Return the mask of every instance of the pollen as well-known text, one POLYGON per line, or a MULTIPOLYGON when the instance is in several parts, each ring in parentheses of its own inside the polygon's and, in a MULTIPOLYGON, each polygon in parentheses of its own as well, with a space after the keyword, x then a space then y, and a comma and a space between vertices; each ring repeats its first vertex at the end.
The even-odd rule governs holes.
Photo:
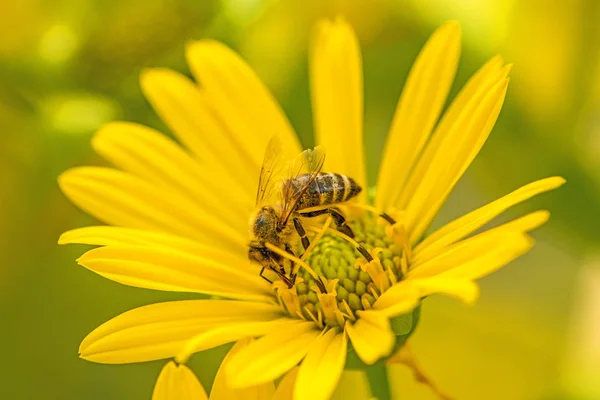
POLYGON ((300 270, 298 283, 294 286, 298 299, 302 317, 306 319, 318 319, 319 314, 323 316, 326 325, 341 325, 344 319, 356 319, 356 312, 371 308, 379 295, 396 282, 402 279, 403 250, 386 232, 386 224, 384 220, 368 217, 352 220, 348 223, 355 235, 354 240, 365 248, 374 258, 370 262, 357 250, 356 246, 341 235, 328 229, 311 248, 304 260, 327 287, 327 294, 321 293, 313 275, 307 271, 300 270), (337 309, 333 314, 329 308, 335 305, 337 309), (341 322, 339 313, 343 317, 341 322))

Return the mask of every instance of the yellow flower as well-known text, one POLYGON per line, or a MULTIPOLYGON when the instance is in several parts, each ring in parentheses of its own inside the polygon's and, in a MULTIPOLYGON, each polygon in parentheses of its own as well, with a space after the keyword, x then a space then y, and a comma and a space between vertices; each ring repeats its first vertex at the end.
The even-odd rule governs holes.
POLYGON ((298 368, 290 370, 277 386, 271 381, 243 389, 236 389, 229 386, 223 367, 227 360, 249 344, 250 340, 241 340, 235 344, 226 357, 218 371, 209 396, 206 395, 206 391, 190 369, 184 365, 171 361, 164 366, 157 380, 153 393, 152 400, 220 400, 243 399, 268 400, 286 400, 291 398, 293 394, 294 384, 297 376, 298 368))
MULTIPOLYGON (((262 159, 268 140, 277 133, 292 154, 302 150, 290 124, 266 88, 240 57, 220 43, 204 40, 189 44, 186 55, 197 84, 171 70, 153 69, 143 73, 141 81, 146 96, 184 148, 154 130, 133 123, 111 123, 100 130, 93 139, 94 149, 118 168, 82 167, 65 172, 60 178, 61 189, 74 203, 108 225, 82 228, 64 233, 59 243, 80 243, 101 246, 85 253, 77 262, 98 274, 126 285, 159 290, 200 293, 220 299, 175 301, 149 305, 131 310, 101 325, 84 339, 80 347, 81 358, 102 363, 127 363, 173 358, 184 364, 192 353, 252 336, 259 339, 233 354, 223 366, 229 385, 237 388, 250 387, 274 380, 300 364, 294 391, 296 399, 326 399, 331 395, 347 362, 353 357, 368 365, 390 355, 413 332, 421 299, 436 292, 451 295, 471 304, 479 292, 474 280, 491 273, 529 250, 534 243, 527 233, 547 221, 549 212, 538 211, 473 236, 474 232, 508 208, 531 197, 564 184, 561 177, 553 177, 534 182, 426 234, 430 224, 454 186, 483 145, 495 123, 505 98, 510 67, 496 56, 477 71, 440 118, 459 60, 460 27, 454 21, 442 25, 427 42, 412 68, 392 122, 377 182, 373 207, 365 189, 355 204, 344 208, 358 240, 374 259, 368 263, 337 231, 317 226, 310 233, 314 247, 301 259, 304 267, 296 285, 288 289, 280 280, 271 285, 259 277, 259 268, 247 261, 248 221, 252 214, 262 159), (319 275, 327 287, 327 294, 317 290, 310 268, 319 275), (385 211, 395 219, 391 226, 370 211, 385 211)), ((324 21, 317 26, 310 57, 311 87, 317 142, 326 148, 327 156, 324 170, 346 174, 368 189, 364 165, 362 65, 359 47, 352 29, 342 20, 324 21)))

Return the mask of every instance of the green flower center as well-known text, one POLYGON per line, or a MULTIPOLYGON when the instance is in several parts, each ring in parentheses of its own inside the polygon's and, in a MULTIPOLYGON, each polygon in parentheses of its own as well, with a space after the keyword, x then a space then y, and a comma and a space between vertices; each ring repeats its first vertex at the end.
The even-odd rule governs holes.
MULTIPOLYGON (((366 263, 364 256, 359 253, 354 244, 337 235, 327 232, 323 236, 309 253, 305 260, 318 276, 325 278, 329 281, 339 279, 335 288, 339 310, 347 310, 345 302, 353 314, 357 311, 366 309, 373 305, 377 296, 381 294, 370 274, 360 267, 361 263, 366 263)), ((386 225, 370 217, 347 222, 355 234, 355 240, 379 260, 383 269, 388 273, 393 275, 396 281, 402 278, 401 266, 402 250, 385 232, 386 225)), ((305 317, 309 318, 308 311, 316 316, 321 308, 317 294, 312 288, 317 286, 312 275, 307 270, 300 270, 299 277, 303 277, 303 281, 295 285, 301 308, 305 317)))

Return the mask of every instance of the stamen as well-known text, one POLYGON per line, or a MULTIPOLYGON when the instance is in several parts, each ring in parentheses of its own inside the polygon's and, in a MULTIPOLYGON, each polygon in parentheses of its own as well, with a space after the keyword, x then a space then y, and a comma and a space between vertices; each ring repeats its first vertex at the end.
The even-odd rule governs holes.
POLYGON ((350 307, 346 301, 347 300, 342 300, 342 302, 341 302, 345 309, 346 313, 344 316, 348 319, 355 321, 356 319, 350 307))
POLYGON ((382 293, 390 287, 389 281, 387 275, 384 270, 378 258, 366 264, 365 269, 368 274, 378 290, 382 293))
MULTIPOLYGON (((345 234, 340 232, 335 229, 331 228, 326 228, 327 232, 334 235, 338 236, 342 238, 356 247, 359 252, 368 260, 366 261, 372 261, 373 259, 372 255, 361 245, 356 241, 345 234)), ((309 225, 309 229, 316 231, 319 229, 309 225)))
POLYGON ((332 219, 329 215, 325 223, 322 227, 312 239, 312 241, 310 245, 304 252, 301 257, 301 260, 304 261, 306 257, 307 257, 317 244, 320 239, 322 238, 332 221, 332 219))
MULTIPOLYGON (((282 281, 273 282, 273 286, 276 291, 278 299, 279 299, 284 303, 285 307, 289 313, 293 315, 296 314, 301 313, 301 307, 297 293, 296 287, 295 285, 290 288, 282 281)), ((301 283, 303 279, 299 277, 297 283, 301 283)))
POLYGON ((307 263, 300 259, 288 253, 274 245, 266 241, 265 245, 268 249, 285 258, 303 267, 315 280, 315 281, 319 279, 318 275, 314 271, 307 263))
POLYGON ((336 288, 339 280, 338 279, 334 279, 330 281, 326 281, 326 285, 327 293, 317 293, 318 300, 321 306, 321 309, 325 317, 325 321, 328 326, 333 326, 338 323, 338 319, 335 311, 339 311, 336 298, 337 294, 336 288))
POLYGON ((320 315, 318 318, 314 316, 314 314, 307 308, 304 309, 311 319, 322 329, 323 327, 322 322, 320 318, 320 315))
POLYGON ((296 317, 297 316, 301 319, 306 320, 306 318, 302 312, 303 311, 298 310, 296 313, 296 317))
POLYGON ((362 296, 361 299, 362 306, 364 310, 368 310, 372 308, 371 304, 368 301, 366 297, 367 296, 362 296))

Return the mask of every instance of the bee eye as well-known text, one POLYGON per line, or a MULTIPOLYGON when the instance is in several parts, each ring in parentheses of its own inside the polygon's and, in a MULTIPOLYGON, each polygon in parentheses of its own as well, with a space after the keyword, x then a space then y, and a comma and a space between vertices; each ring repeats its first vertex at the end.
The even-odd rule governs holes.
POLYGON ((256 219, 256 224, 260 227, 264 226, 266 222, 266 220, 265 216, 261 215, 256 219))
POLYGON ((271 220, 270 216, 264 214, 260 214, 256 219, 255 224, 256 228, 261 229, 265 227, 267 227, 271 225, 271 220))

